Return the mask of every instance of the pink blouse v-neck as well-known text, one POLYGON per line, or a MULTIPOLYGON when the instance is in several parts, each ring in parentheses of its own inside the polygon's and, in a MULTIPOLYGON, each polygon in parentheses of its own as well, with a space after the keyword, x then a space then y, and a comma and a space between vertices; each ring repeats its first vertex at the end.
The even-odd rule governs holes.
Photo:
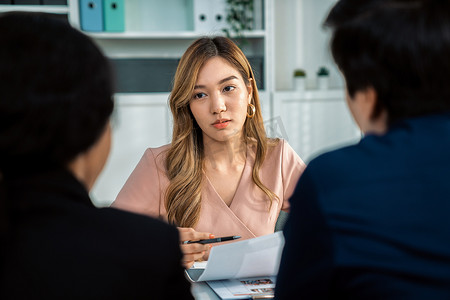
MULTIPOLYGON (((289 198, 292 194, 299 178, 305 167, 303 162, 286 141, 280 140, 278 144, 270 150, 260 169, 260 179, 266 186, 278 196, 279 200, 275 199, 270 206, 270 200, 263 191, 255 185, 252 179, 252 172, 255 156, 255 147, 250 145, 247 149, 247 158, 241 178, 230 206, 223 201, 207 177, 205 177, 202 193, 202 202, 199 223, 193 228, 198 231, 212 233, 216 236, 238 235, 246 239, 273 233, 280 210, 289 211, 289 198)), ((165 152, 170 146, 166 145, 158 148, 148 148, 118 195, 112 206, 118 208, 167 220, 167 214, 164 203, 164 194, 169 182, 165 172, 164 161, 165 152)))

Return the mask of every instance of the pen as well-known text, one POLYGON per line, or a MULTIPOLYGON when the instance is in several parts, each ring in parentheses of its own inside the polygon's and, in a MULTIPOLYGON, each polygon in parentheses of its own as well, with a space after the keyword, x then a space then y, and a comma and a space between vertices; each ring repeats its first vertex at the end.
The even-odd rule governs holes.
POLYGON ((221 242, 227 241, 234 240, 241 238, 241 236, 228 236, 226 237, 220 237, 211 239, 207 239, 195 241, 184 241, 183 244, 190 244, 194 243, 207 244, 221 242))

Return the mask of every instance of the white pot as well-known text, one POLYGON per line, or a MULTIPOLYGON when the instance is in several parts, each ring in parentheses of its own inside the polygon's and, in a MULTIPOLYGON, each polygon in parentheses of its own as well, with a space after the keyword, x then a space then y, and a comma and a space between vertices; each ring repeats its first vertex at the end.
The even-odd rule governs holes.
POLYGON ((329 86, 329 76, 318 76, 317 79, 317 85, 318 89, 323 90, 327 90, 329 86))
POLYGON ((304 77, 294 77, 294 89, 297 90, 305 90, 305 86, 306 78, 304 77))

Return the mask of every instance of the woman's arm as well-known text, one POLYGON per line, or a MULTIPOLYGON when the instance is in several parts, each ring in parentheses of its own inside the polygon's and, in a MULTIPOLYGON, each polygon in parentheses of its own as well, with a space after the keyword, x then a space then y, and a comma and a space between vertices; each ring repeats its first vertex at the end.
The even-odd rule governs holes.
POLYGON ((160 213, 161 197, 160 176, 155 156, 150 148, 146 150, 146 151, 120 191, 117 197, 110 207, 112 207, 146 215, 158 218, 161 217, 160 213))

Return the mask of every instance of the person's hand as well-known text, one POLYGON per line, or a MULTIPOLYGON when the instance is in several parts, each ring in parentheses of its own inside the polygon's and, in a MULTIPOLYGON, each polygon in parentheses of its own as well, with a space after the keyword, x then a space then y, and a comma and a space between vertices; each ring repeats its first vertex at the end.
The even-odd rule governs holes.
POLYGON ((205 254, 211 247, 209 244, 198 244, 200 243, 185 244, 182 242, 189 241, 195 241, 197 240, 214 238, 214 235, 204 232, 198 232, 191 228, 186 228, 178 227, 181 245, 181 249, 183 253, 183 257, 182 261, 183 265, 186 269, 190 268, 196 260, 202 259, 205 254))

